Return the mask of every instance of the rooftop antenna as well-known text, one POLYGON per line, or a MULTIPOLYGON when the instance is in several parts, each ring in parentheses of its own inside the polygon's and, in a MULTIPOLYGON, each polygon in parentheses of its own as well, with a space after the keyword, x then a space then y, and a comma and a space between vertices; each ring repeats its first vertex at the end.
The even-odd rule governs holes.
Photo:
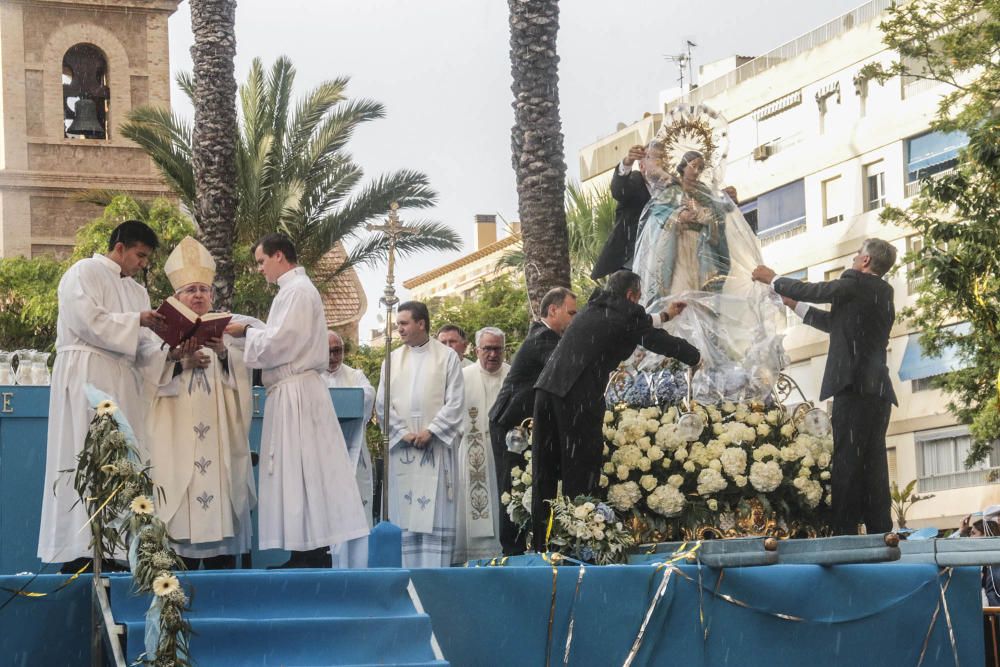
POLYGON ((698 46, 690 40, 686 40, 685 52, 673 55, 665 55, 663 59, 676 63, 678 70, 678 81, 682 90, 684 89, 685 73, 685 67, 687 71, 687 77, 690 86, 693 86, 693 66, 692 47, 698 46))

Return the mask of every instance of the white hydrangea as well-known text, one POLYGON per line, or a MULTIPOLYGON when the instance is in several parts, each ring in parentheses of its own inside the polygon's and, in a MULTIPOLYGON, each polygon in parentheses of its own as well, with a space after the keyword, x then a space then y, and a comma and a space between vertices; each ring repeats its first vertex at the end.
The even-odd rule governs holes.
POLYGON ((643 436, 637 440, 636 444, 641 452, 647 452, 651 445, 651 439, 647 436, 643 436))
POLYGON ((780 457, 780 451, 773 444, 768 443, 756 448, 753 452, 753 459, 756 461, 763 461, 767 458, 772 458, 772 459, 780 457))
POLYGON ((763 423, 765 418, 763 414, 755 412, 751 412, 753 413, 748 414, 745 419, 739 420, 751 426, 756 427, 763 423))
POLYGON ((504 492, 501 496, 501 502, 504 506, 508 505, 511 501, 511 496, 509 492, 504 492))
POLYGON ((658 480, 652 475, 644 475, 639 479, 639 484, 645 491, 649 492, 655 489, 658 484, 658 480))
POLYGON ((671 406, 667 411, 663 413, 660 419, 662 424, 670 424, 675 422, 678 415, 678 411, 676 406, 671 406))
POLYGON ((647 457, 642 457, 639 461, 637 466, 639 470, 643 472, 647 472, 651 469, 652 465, 651 460, 647 457))
POLYGON ((831 461, 831 455, 825 452, 821 452, 817 458, 817 464, 819 468, 829 468, 831 461))
POLYGON ((678 489, 668 484, 659 486, 648 496, 646 502, 651 510, 665 517, 672 517, 678 515, 683 509, 686 502, 684 495, 678 489))
POLYGON ((747 466, 747 456, 746 451, 738 447, 730 447, 725 449, 720 458, 722 467, 726 474, 734 478, 745 474, 747 466))
POLYGON ((718 501, 715 499, 709 499, 707 502, 708 509, 712 511, 717 511, 718 509, 718 501))
POLYGON ((621 511, 625 511, 630 509, 642 498, 642 492, 639 487, 635 482, 630 481, 610 486, 608 490, 608 503, 613 507, 621 511))
POLYGON ((760 423, 756 429, 758 434, 762 437, 766 437, 770 435, 771 430, 770 426, 766 423, 760 423))
POLYGON ((618 479, 623 481, 627 480, 630 472, 630 467, 623 465, 617 466, 616 475, 618 479))
POLYGON ((774 490, 781 484, 783 477, 781 469, 776 461, 772 460, 765 463, 759 461, 755 462, 751 465, 749 478, 750 482, 755 489, 764 493, 768 493, 774 490))
POLYGON ((796 430, 795 425, 791 422, 786 422, 780 429, 780 435, 786 438, 790 438, 795 435, 796 430))
POLYGON ((781 411, 777 409, 773 409, 768 411, 766 415, 766 420, 769 424, 773 425, 777 425, 780 419, 781 415, 781 411))
POLYGON ((820 479, 823 480, 828 480, 831 478, 831 474, 829 470, 825 470, 820 473, 820 479))
POLYGON ((673 450, 683 446, 685 442, 678 433, 676 423, 662 425, 656 432, 655 437, 655 444, 663 450, 673 450))
POLYGON ((606 461, 603 465, 602 471, 606 474, 614 474, 616 471, 616 465, 610 461, 606 461))
POLYGON ((599 480, 599 484, 600 488, 607 488, 609 484, 609 479, 607 475, 601 474, 599 480))
POLYGON ((681 447, 675 451, 673 455, 675 460, 680 462, 685 460, 688 456, 688 452, 685 448, 681 447))
POLYGON ((614 420, 614 413, 611 411, 606 411, 604 415, 604 419, 603 420, 605 424, 611 424, 614 420))
POLYGON ((663 450, 659 447, 654 445, 650 448, 646 454, 650 461, 655 462, 664 458, 664 454, 663 450))
POLYGON ((734 477, 734 482, 738 488, 744 488, 747 484, 749 480, 747 476, 743 475, 738 475, 734 477))
POLYGON ((718 472, 721 472, 722 468, 722 462, 718 459, 712 459, 709 463, 709 468, 718 472))
POLYGON ((823 489, 821 484, 817 481, 801 477, 799 477, 794 480, 793 484, 800 494, 809 508, 814 508, 818 506, 823 497, 823 489))
POLYGON ((735 403, 731 401, 724 401, 721 405, 722 411, 726 413, 733 413, 737 409, 735 403))
POLYGON ((712 494, 725 489, 729 484, 722 475, 717 471, 711 468, 705 468, 699 473, 697 481, 698 482, 697 489, 698 494, 703 496, 712 494))
POLYGON ((667 480, 668 484, 679 489, 683 485, 684 481, 684 477, 678 474, 674 474, 669 476, 667 480))
POLYGON ((683 466, 684 470, 690 473, 695 472, 696 466, 694 462, 689 460, 684 463, 683 466))

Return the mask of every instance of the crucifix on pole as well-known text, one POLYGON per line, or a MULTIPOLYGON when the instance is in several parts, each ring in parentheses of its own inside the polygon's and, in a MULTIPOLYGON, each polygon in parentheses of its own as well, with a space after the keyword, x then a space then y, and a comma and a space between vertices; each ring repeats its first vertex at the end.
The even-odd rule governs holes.
POLYGON ((399 206, 397 202, 392 202, 385 224, 367 224, 367 230, 377 232, 381 232, 388 241, 387 270, 386 285, 380 302, 386 308, 385 325, 385 345, 382 435, 383 467, 383 475, 381 499, 381 521, 388 521, 389 438, 390 394, 391 372, 391 348, 393 325, 393 310, 399 300, 395 293, 394 276, 395 251, 400 237, 416 233, 415 229, 406 226, 401 223, 397 213, 399 206))

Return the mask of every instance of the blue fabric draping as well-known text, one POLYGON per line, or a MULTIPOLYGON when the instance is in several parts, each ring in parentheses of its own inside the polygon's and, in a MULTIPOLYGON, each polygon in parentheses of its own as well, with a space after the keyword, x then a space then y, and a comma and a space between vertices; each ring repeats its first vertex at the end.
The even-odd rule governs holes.
MULTIPOLYGON (((751 606, 751 610, 713 597, 721 570, 682 565, 669 582, 667 592, 653 614, 635 665, 827 665, 915 665, 940 595, 939 570, 931 565, 839 565, 833 567, 781 565, 726 570, 718 591, 751 606), (776 618, 778 612, 804 618, 798 622, 776 618)), ((446 658, 455 665, 544 665, 553 582, 552 567, 505 567, 411 571, 411 576, 446 658)), ((562 664, 571 609, 575 620, 569 665, 603 667, 624 662, 664 570, 649 566, 587 567, 576 598, 578 566, 558 567, 556 605, 551 646, 552 664, 562 664)), ((978 568, 955 569, 947 596, 961 664, 981 664, 984 659, 978 568)), ((954 664, 942 610, 931 636, 924 664, 954 664)))

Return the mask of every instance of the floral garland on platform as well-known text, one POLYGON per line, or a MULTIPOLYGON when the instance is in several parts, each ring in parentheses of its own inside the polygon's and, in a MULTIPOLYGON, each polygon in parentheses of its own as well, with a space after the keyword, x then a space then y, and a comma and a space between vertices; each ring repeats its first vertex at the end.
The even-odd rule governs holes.
POLYGON ((146 652, 140 659, 143 663, 160 667, 190 667, 189 651, 190 623, 183 614, 189 610, 188 599, 173 571, 183 569, 183 563, 171 547, 166 526, 154 513, 153 484, 148 468, 140 465, 138 453, 128 434, 130 430, 113 401, 106 399, 97 404, 96 413, 89 427, 84 448, 79 456, 73 486, 87 506, 92 534, 91 546, 103 561, 125 551, 127 535, 131 537, 128 553, 136 592, 153 593, 154 597, 146 617, 147 629, 146 652), (151 625, 157 629, 153 632, 148 631, 151 625))
POLYGON ((706 425, 697 441, 686 442, 677 426, 680 414, 678 406, 636 408, 621 404, 606 412, 604 420, 605 460, 599 485, 607 489, 608 503, 619 511, 632 513, 635 536, 642 541, 699 538, 699 530, 713 527, 720 536, 739 535, 766 527, 785 536, 799 530, 822 533, 831 501, 830 470, 833 445, 831 436, 817 437, 800 432, 794 420, 780 405, 767 410, 763 404, 723 402, 715 406, 693 404, 692 409, 706 425))

